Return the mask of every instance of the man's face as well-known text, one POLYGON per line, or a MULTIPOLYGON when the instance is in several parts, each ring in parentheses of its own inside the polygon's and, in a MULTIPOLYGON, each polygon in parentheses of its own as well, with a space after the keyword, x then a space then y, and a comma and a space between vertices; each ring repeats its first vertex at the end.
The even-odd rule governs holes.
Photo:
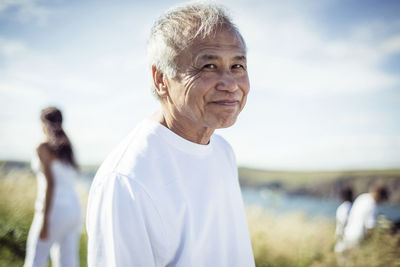
POLYGON ((177 62, 178 69, 176 78, 168 79, 168 90, 167 105, 169 114, 182 125, 193 127, 193 130, 201 128, 215 129, 228 127, 234 124, 238 115, 245 105, 250 86, 247 72, 246 57, 244 46, 237 34, 233 31, 229 30, 223 30, 216 33, 214 37, 195 42, 189 47, 178 57, 177 62))

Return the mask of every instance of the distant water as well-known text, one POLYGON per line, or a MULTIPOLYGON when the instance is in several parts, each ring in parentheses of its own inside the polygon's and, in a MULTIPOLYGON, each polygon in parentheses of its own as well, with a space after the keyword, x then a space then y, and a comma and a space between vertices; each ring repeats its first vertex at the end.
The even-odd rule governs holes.
MULTIPOLYGON (((337 199, 312 197, 306 196, 293 196, 278 192, 266 189, 255 189, 243 188, 242 192, 245 205, 257 205, 281 214, 292 212, 302 212, 309 216, 322 216, 334 219, 337 207, 342 203, 337 199)), ((384 204, 379 206, 379 212, 392 220, 400 220, 400 205, 392 205, 384 204)), ((89 190, 93 177, 94 179, 95 172, 90 173, 85 173, 79 180, 80 184, 85 188, 89 190)))
MULTIPOLYGON (((337 207, 341 204, 340 200, 328 198, 320 198, 305 196, 293 196, 278 192, 266 189, 258 190, 260 189, 250 189, 244 188, 242 191, 244 201, 246 205, 257 205, 281 214, 292 212, 302 212, 311 217, 314 216, 322 216, 334 219, 337 207)), ((384 215, 391 220, 400 220, 400 205, 392 205, 384 204, 379 206, 379 213, 384 215)))

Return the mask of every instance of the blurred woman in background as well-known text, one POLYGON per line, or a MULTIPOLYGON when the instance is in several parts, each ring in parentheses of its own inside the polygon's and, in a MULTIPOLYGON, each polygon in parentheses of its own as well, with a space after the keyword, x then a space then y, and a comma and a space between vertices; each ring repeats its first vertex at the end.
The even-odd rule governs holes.
POLYGON ((354 201, 352 188, 348 187, 346 187, 341 190, 340 195, 341 198, 343 202, 342 203, 337 209, 336 212, 336 229, 335 233, 336 239, 336 243, 334 249, 336 253, 340 253, 342 252, 344 248, 343 237, 345 228, 347 224, 350 212, 354 201))
POLYGON ((79 243, 81 228, 82 215, 80 202, 74 188, 74 181, 77 176, 77 165, 75 161, 72 146, 62 127, 62 114, 56 107, 50 107, 43 110, 41 114, 41 119, 46 140, 37 149, 38 159, 32 162, 32 166, 37 175, 38 187, 34 218, 29 233, 27 244, 27 250, 24 267, 29 267, 33 266, 38 267, 47 266, 48 257, 50 253, 53 267, 74 267, 79 265, 79 243))

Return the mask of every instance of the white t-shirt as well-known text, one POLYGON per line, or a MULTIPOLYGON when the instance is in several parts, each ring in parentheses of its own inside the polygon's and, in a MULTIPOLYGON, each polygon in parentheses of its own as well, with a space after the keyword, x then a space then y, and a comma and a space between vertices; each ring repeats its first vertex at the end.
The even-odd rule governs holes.
POLYGON ((352 205, 353 204, 349 201, 345 201, 337 208, 336 213, 336 236, 340 239, 343 235, 345 227, 347 223, 350 212, 352 205))
POLYGON ((197 266, 240 267, 255 266, 238 179, 237 168, 233 152, 228 143, 221 136, 213 135, 208 145, 199 145, 182 138, 155 121, 146 120, 139 124, 135 129, 104 162, 96 175, 90 190, 87 215, 88 247, 88 263, 90 267, 133 266, 137 267, 170 266, 193 267, 197 266))
POLYGON ((345 201, 337 208, 336 213, 336 236, 337 240, 334 249, 335 252, 342 252, 345 248, 346 250, 346 245, 343 240, 344 230, 347 224, 349 215, 352 207, 352 203, 349 201, 345 201))
POLYGON ((346 227, 344 233, 344 241, 346 244, 346 248, 350 248, 358 244, 360 240, 364 237, 366 230, 374 228, 376 224, 377 214, 377 205, 374 199, 370 193, 364 193, 357 197, 352 206, 346 227))

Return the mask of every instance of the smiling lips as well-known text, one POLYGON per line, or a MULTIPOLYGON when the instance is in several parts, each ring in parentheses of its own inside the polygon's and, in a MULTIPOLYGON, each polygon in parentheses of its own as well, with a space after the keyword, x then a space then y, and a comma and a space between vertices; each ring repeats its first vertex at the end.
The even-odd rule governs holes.
POLYGON ((235 106, 239 104, 239 101, 237 100, 218 100, 220 101, 215 101, 211 102, 211 103, 224 106, 235 106))

